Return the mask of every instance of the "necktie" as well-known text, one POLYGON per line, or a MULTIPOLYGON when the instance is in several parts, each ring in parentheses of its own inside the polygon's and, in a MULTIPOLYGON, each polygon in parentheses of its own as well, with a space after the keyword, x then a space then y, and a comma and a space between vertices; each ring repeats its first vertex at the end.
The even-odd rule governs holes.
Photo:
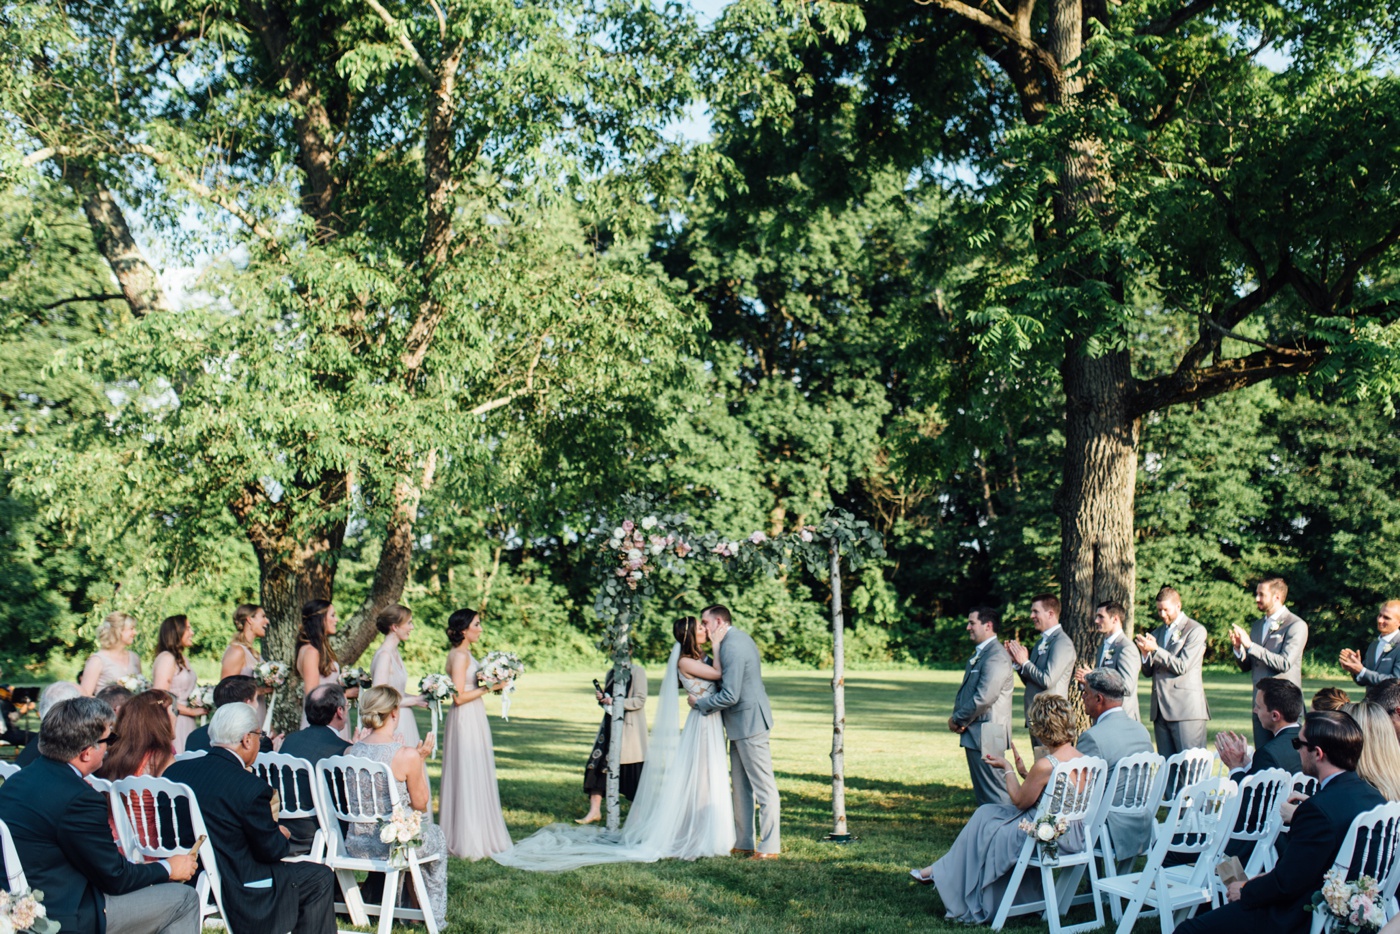
POLYGON ((1105 640, 1102 647, 1098 663, 1098 667, 1104 666, 1110 653, 1111 645, 1111 641, 1105 640))

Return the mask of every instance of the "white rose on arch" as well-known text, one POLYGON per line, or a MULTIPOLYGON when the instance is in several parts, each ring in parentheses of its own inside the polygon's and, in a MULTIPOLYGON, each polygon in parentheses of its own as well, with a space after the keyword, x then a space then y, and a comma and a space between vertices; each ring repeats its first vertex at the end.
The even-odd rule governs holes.
POLYGON ((657 519, 653 516, 647 516, 641 520, 641 527, 644 529, 649 530, 653 528, 657 525, 657 519))

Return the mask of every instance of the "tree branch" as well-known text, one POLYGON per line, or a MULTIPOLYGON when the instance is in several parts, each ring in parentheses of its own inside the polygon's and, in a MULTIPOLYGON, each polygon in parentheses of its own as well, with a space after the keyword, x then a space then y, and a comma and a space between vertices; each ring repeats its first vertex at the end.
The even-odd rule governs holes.
POLYGON ((1011 44, 1030 54, 1047 72, 1053 81, 1057 83, 1063 80, 1059 64, 1050 53, 1035 43, 1030 37, 1019 32, 1009 23, 1000 20, 979 9, 959 0, 915 0, 922 5, 934 5, 956 14, 1004 38, 1011 44))
POLYGON ((1179 10, 1163 19, 1146 25, 1138 31, 1139 35, 1147 35, 1162 36, 1175 30, 1197 16, 1215 6, 1218 0, 1193 0, 1179 10))
POLYGON ((1305 374, 1324 359, 1326 350, 1300 341, 1292 345, 1276 345, 1244 357, 1227 359, 1211 366, 1175 372, 1158 378, 1139 382, 1130 403, 1130 416, 1135 418, 1176 404, 1200 402, 1219 395, 1280 376, 1305 374))
POLYGON ((42 306, 43 310, 52 310, 68 304, 92 302, 97 303, 108 301, 125 299, 125 295, 121 293, 103 293, 98 295, 76 296, 55 301, 42 306))
POLYGON ((369 6, 375 11, 386 26, 391 34, 395 35, 400 45, 406 50, 418 71, 430 84, 436 85, 437 79, 432 69, 418 51, 408 36, 406 31, 378 0, 366 0, 369 6))
POLYGON ((1222 336, 1235 336, 1231 332, 1245 319, 1259 310, 1271 299, 1276 296, 1291 279, 1291 267, 1287 263, 1254 290, 1232 303, 1217 315, 1202 315, 1198 338, 1185 353, 1175 371, 1179 374, 1193 370, 1211 356, 1219 346, 1222 336))

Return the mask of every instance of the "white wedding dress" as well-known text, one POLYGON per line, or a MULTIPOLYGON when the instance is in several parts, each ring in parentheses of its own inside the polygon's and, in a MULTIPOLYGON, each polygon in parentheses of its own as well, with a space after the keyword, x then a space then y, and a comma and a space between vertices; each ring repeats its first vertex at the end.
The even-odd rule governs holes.
POLYGON ((733 808, 721 716, 690 709, 683 731, 679 729, 679 691, 682 683, 688 694, 698 697, 717 689, 715 683, 688 677, 678 672, 679 643, 670 654, 637 795, 619 835, 592 826, 552 824, 493 857, 499 864, 532 871, 561 871, 589 865, 619 862, 651 862, 666 858, 692 859, 728 854, 735 841, 733 808))

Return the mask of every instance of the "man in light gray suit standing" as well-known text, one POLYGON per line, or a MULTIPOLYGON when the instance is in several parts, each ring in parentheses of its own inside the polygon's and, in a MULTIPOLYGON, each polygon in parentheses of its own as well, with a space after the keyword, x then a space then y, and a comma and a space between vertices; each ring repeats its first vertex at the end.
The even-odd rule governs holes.
MULTIPOLYGON (((1129 641, 1124 631, 1126 608, 1117 602, 1105 602, 1098 605, 1094 619, 1095 626, 1103 637, 1097 654, 1095 667, 1114 670, 1120 675, 1124 685, 1121 708, 1123 713, 1132 721, 1140 721, 1140 715, 1137 685, 1142 663, 1140 654, 1129 641)), ((1092 669, 1088 666, 1081 666, 1076 669, 1075 679, 1083 688, 1085 675, 1092 669)))
MULTIPOLYGON (((1016 640, 1007 641, 1006 647, 1014 667, 1024 684, 1023 707, 1026 729, 1030 728, 1029 710, 1036 696, 1043 691, 1068 698, 1076 654, 1071 638, 1060 625, 1059 618, 1061 606, 1058 598, 1049 594, 1041 594, 1032 599, 1030 616, 1033 624, 1041 636, 1033 651, 1029 651, 1016 640)), ((1033 745, 1043 745, 1038 738, 1032 736, 1033 745)))
MULTIPOLYGON (((1248 633, 1238 626, 1232 626, 1231 641, 1240 669, 1251 672, 1253 685, 1265 678, 1279 677, 1301 688, 1301 661, 1308 637, 1308 625, 1284 606, 1288 590, 1286 582, 1275 575, 1262 581, 1255 588, 1256 607, 1266 615, 1253 623, 1248 633)), ((1262 747, 1274 737, 1256 715, 1253 720, 1253 741, 1256 748, 1262 747)))
POLYGON ((977 607, 968 616, 967 632, 975 648, 956 696, 954 712, 947 722, 949 730, 960 735, 960 746, 964 749, 977 804, 1010 803, 1002 773, 984 762, 984 755, 1003 756, 1010 744, 1012 698, 1014 678, 1010 659, 1005 649, 997 641, 997 613, 992 607, 977 607))
POLYGON ((690 705, 708 716, 719 709, 730 744, 732 793, 736 836, 734 854, 747 854, 753 859, 776 859, 780 854, 780 800, 773 769, 770 745, 771 709, 761 677, 761 664, 758 650, 750 634, 733 627, 730 611, 725 606, 713 605, 702 611, 701 621, 711 639, 721 636, 720 659, 723 673, 719 690, 697 700, 692 696, 688 698, 690 705), (758 809, 759 838, 756 847, 754 840, 755 804, 758 809))
POLYGON ((1136 636, 1135 642, 1141 653, 1142 671, 1153 678, 1150 709, 1158 753, 1167 757, 1189 748, 1205 748, 1210 714, 1202 679, 1202 664, 1206 646, 1206 632, 1203 625, 1183 614, 1180 594, 1173 588, 1163 587, 1156 598, 1157 616, 1164 623, 1150 634, 1136 636))
POLYGON ((1367 649, 1364 656, 1353 649, 1348 648, 1341 651, 1339 658, 1340 665, 1351 674, 1358 685, 1369 686, 1381 683, 1386 680, 1400 677, 1400 628, 1400 600, 1390 600, 1381 606, 1376 621, 1377 637, 1367 649))
MULTIPOLYGON (((1113 769, 1121 759, 1131 755, 1153 752, 1152 740, 1144 726, 1126 716, 1124 708, 1126 686, 1118 671, 1101 667, 1087 673, 1082 681, 1085 710, 1093 725, 1080 736, 1075 745, 1082 755, 1101 757, 1113 769)), ((1107 825, 1118 863, 1123 866, 1146 849, 1150 841, 1153 816, 1144 814, 1139 816, 1112 814, 1107 825)))

